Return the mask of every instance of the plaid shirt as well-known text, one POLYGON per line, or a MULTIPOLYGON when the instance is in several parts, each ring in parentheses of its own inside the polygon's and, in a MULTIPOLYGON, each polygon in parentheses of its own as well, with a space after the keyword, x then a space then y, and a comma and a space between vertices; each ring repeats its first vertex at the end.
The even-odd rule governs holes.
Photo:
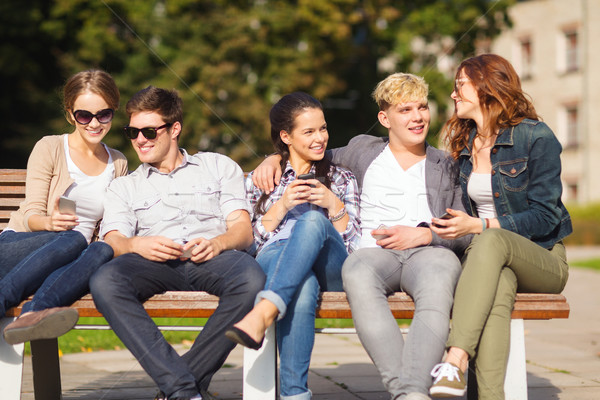
MULTIPOLYGON (((359 197, 357 184, 355 176, 348 170, 338 167, 332 166, 330 171, 331 187, 331 191, 343 202, 349 217, 349 220, 345 231, 340 233, 348 251, 351 252, 356 249, 360 240, 359 197)), ((284 218, 276 229, 270 232, 265 229, 262 222, 263 215, 255 214, 255 208, 257 203, 263 192, 259 189, 255 187, 252 181, 252 172, 247 177, 245 182, 246 192, 246 196, 250 204, 252 210, 251 214, 254 237, 257 253, 269 239, 280 231, 287 221, 289 213, 284 218)), ((288 161, 279 183, 264 204, 264 209, 267 210, 282 197, 287 187, 292 181, 296 179, 296 174, 288 161)), ((315 173, 313 165, 311 172, 315 173)))

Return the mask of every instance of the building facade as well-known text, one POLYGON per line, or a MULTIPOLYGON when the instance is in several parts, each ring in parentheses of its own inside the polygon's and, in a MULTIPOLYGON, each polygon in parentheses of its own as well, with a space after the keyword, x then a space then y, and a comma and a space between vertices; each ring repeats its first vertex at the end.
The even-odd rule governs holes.
POLYGON ((509 11, 513 24, 512 28, 505 31, 490 44, 489 50, 510 60, 521 77, 524 90, 532 99, 538 113, 553 130, 563 146, 562 162, 563 196, 565 202, 583 204, 600 201, 600 112, 600 0, 531 0, 517 2, 509 11))

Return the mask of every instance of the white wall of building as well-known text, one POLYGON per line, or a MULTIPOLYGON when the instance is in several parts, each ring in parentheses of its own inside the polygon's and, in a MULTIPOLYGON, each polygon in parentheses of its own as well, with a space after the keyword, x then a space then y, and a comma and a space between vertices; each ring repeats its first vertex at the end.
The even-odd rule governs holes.
POLYGON ((492 43, 491 51, 501 55, 511 61, 521 76, 524 89, 531 97, 538 113, 553 130, 563 145, 562 166, 562 176, 564 187, 564 200, 568 202, 588 203, 600 201, 600 131, 600 76, 600 0, 531 0, 516 3, 510 10, 513 27, 503 33, 492 43))

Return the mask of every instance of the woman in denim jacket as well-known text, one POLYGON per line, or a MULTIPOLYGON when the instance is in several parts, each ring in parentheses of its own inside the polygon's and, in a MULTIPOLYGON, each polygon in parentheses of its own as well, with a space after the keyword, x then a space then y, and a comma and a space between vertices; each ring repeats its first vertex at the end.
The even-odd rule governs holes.
POLYGON ((560 293, 566 284, 568 273, 565 250, 562 239, 572 232, 570 217, 561 200, 561 146, 550 128, 539 120, 534 108, 522 90, 518 76, 508 61, 498 55, 486 54, 464 60, 458 69, 452 98, 455 102, 455 112, 444 128, 453 157, 458 160, 464 202, 467 213, 455 210, 447 210, 454 218, 443 220, 434 218, 432 228, 440 237, 452 239, 471 233, 476 234, 463 259, 463 271, 456 290, 452 326, 445 363, 438 364, 431 373, 435 379, 430 392, 433 397, 461 396, 467 390, 464 378, 469 359, 475 360, 479 400, 504 398, 504 382, 509 350, 511 314, 516 292, 560 293))

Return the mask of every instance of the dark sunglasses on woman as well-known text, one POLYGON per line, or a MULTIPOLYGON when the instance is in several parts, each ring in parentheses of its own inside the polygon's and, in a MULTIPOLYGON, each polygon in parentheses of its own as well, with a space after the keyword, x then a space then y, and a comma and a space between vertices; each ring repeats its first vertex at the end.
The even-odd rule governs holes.
POLYGON ((124 127, 124 131, 127 137, 132 140, 137 138, 140 131, 144 137, 149 140, 155 139, 159 130, 163 128, 170 127, 173 123, 168 123, 155 128, 151 127, 140 128, 132 127, 128 126, 124 127))
POLYGON ((75 110, 73 113, 74 118, 78 123, 82 125, 86 125, 90 123, 95 117, 99 123, 104 124, 109 123, 113 119, 114 113, 113 109, 108 108, 99 111, 95 114, 92 113, 86 110, 75 110))

